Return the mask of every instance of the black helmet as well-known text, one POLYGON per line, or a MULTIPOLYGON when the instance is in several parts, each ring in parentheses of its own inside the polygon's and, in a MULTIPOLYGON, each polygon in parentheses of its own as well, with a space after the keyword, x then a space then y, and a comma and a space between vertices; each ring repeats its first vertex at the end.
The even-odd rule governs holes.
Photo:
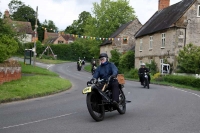
POLYGON ((105 53, 101 53, 99 57, 99 59, 103 57, 109 58, 107 57, 109 56, 105 53))

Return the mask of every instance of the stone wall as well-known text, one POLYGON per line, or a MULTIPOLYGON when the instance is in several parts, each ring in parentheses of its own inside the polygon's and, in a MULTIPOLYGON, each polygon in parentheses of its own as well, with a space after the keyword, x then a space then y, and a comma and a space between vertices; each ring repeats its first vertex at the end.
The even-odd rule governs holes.
POLYGON ((4 83, 5 82, 9 82, 13 80, 16 80, 21 79, 21 66, 17 61, 13 60, 8 60, 10 61, 5 61, 4 63, 0 63, 0 85, 4 83))

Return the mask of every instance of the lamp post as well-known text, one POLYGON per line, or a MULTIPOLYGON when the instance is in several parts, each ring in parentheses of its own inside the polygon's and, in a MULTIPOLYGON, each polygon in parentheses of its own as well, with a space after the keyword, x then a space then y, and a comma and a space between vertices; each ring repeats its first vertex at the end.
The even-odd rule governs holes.
POLYGON ((38 10, 38 5, 36 8, 36 17, 35 28, 34 32, 35 30, 35 38, 34 42, 35 40, 34 45, 34 55, 33 64, 35 67, 36 57, 36 41, 37 33, 37 29, 38 25, 37 24, 38 10))

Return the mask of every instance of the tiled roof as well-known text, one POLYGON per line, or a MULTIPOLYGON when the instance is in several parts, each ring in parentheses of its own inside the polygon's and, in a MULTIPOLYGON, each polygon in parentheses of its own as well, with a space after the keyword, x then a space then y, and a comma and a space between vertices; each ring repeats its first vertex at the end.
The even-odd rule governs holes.
POLYGON ((173 24, 177 22, 184 14, 187 10, 196 0, 183 0, 175 4, 161 10, 156 12, 155 13, 143 26, 135 35, 136 38, 150 34, 157 32, 161 30, 167 29, 174 26, 173 24))
POLYGON ((32 30, 31 23, 29 22, 17 21, 13 21, 11 22, 13 29, 14 29, 18 32, 20 32, 28 34, 31 34, 35 31, 32 30))
POLYGON ((70 40, 74 41, 76 39, 74 37, 69 35, 69 34, 65 35, 62 35, 62 36, 66 41, 70 40))
POLYGON ((58 37, 53 37, 55 38, 49 38, 47 42, 45 43, 52 44, 56 41, 56 40, 58 37))
MULTIPOLYGON (((109 38, 114 38, 120 34, 126 27, 134 21, 134 20, 127 23, 120 26, 109 38)), ((106 40, 100 45, 102 46, 103 45, 110 44, 113 42, 110 40, 106 40)))

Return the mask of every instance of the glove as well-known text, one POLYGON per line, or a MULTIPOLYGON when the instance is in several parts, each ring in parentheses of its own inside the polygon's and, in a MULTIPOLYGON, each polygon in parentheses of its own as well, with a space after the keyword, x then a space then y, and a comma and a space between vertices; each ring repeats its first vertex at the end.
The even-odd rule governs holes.
POLYGON ((86 83, 93 84, 95 82, 95 78, 92 78, 91 80, 86 83))
POLYGON ((116 75, 111 75, 110 78, 113 79, 111 78, 116 78, 116 75))

